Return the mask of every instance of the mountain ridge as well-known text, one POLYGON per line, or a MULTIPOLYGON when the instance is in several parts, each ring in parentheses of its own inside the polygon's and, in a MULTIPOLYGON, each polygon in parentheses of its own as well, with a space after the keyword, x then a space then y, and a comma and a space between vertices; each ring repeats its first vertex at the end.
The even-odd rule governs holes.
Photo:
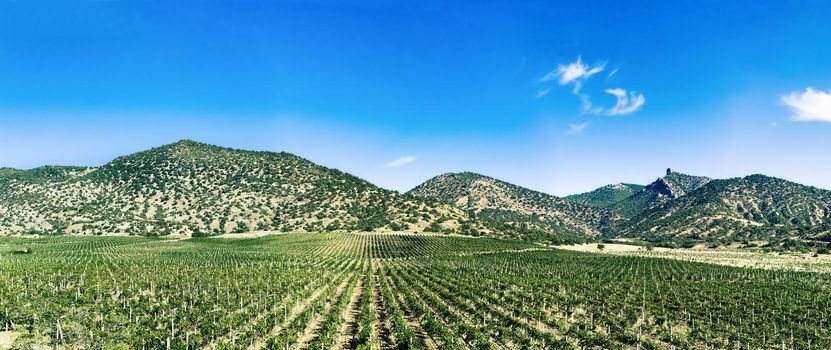
POLYGON ((667 169, 666 175, 645 186, 635 194, 613 204, 609 208, 628 218, 634 217, 663 203, 682 196, 698 188, 712 180, 708 177, 689 175, 677 172, 667 169))
POLYGON ((778 240, 792 238, 827 240, 831 223, 831 191, 826 190, 760 174, 756 174, 737 178, 713 180, 685 195, 663 203, 635 217, 624 226, 619 234, 656 239, 669 238, 687 238, 717 240, 728 242, 740 240, 778 240))
POLYGON ((427 201, 381 188, 355 176, 315 164, 301 157, 284 152, 248 151, 210 145, 189 140, 182 141, 119 157, 98 168, 47 167, 16 171, 6 170, 0 180, 0 232, 8 233, 97 234, 116 232, 157 235, 172 234, 197 235, 262 230, 309 232, 327 230, 432 230, 444 232, 488 232, 487 228, 470 219, 464 211, 445 204, 427 201), (67 176, 43 176, 52 172, 67 176))
POLYGON ((614 223, 622 218, 608 210, 585 205, 537 191, 532 190, 484 175, 470 172, 442 174, 428 180, 407 192, 408 194, 435 199, 474 212, 477 217, 495 221, 508 225, 551 235, 558 234, 581 236, 598 236, 614 223))
POLYGON ((205 235, 261 230, 290 232, 344 231, 387 231, 436 232, 521 238, 551 243, 621 237, 639 238, 656 242, 671 240, 728 242, 755 240, 779 241, 790 239, 831 242, 831 191, 759 174, 725 180, 683 174, 668 169, 666 175, 645 186, 621 183, 604 186, 593 191, 561 198, 472 172, 446 173, 433 177, 404 194, 384 189, 354 175, 319 165, 291 153, 241 150, 184 140, 115 158, 101 167, 45 166, 24 170, 0 167, 0 233, 80 234, 205 235))

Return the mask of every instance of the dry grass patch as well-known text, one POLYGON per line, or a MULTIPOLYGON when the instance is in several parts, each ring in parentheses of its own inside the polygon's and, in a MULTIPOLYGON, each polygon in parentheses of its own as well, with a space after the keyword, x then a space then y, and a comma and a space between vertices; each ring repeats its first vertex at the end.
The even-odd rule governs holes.
POLYGON ((602 243, 602 250, 597 243, 589 243, 585 244, 556 246, 556 248, 574 251, 607 254, 623 256, 641 256, 674 259, 715 264, 728 266, 769 269, 796 271, 825 272, 831 272, 831 255, 825 255, 813 256, 813 253, 784 253, 741 250, 733 248, 704 249, 700 247, 696 247, 688 249, 682 248, 674 249, 657 247, 650 250, 642 246, 612 243, 602 243))

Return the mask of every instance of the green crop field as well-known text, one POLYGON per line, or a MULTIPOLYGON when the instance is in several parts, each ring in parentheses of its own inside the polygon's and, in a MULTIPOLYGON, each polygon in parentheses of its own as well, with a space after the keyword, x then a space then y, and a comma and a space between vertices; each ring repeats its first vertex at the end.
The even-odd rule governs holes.
POLYGON ((191 239, 179 241, 131 237, 63 237, 34 239, 0 238, 0 332, 10 348, 109 349, 506 349, 528 348, 661 349, 830 349, 831 274, 738 268, 640 256, 616 256, 554 250, 523 242, 479 238, 378 234, 280 234, 252 239, 191 239))

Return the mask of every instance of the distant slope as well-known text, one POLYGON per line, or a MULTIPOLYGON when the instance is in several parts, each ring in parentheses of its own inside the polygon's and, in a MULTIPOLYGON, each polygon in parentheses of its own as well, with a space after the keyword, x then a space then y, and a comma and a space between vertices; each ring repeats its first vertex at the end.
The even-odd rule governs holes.
POLYGON ((509 227, 515 227, 531 232, 536 232, 548 235, 597 236, 607 228, 623 219, 609 210, 580 204, 554 196, 531 190, 479 174, 465 172, 439 175, 416 187, 407 193, 418 196, 436 199, 473 212, 478 218, 509 227))
POLYGON ((567 196, 563 198, 579 203, 599 207, 609 207, 633 195, 645 187, 641 185, 622 183, 618 183, 605 186, 589 192, 567 196))
POLYGON ((292 154, 234 150, 187 140, 118 158, 100 168, 48 166, 27 170, 0 168, 0 233, 81 234, 121 233, 146 235, 187 234, 203 235, 260 230, 309 232, 338 230, 361 231, 424 231, 513 237, 536 240, 557 241, 602 237, 636 237, 650 240, 683 239, 731 241, 757 239, 779 241, 789 238, 831 241, 831 192, 761 175, 721 180, 672 172, 639 190, 637 185, 620 184, 564 199, 473 173, 442 174, 403 194, 386 190, 354 176, 315 164, 292 154))
POLYGON ((647 185, 635 194, 613 204, 609 208, 626 217, 634 217, 650 209, 669 201, 683 196, 697 189, 711 181, 708 177, 688 175, 672 171, 668 168, 667 175, 647 185))
POLYGON ((489 231, 471 219, 463 210, 445 204, 404 195, 380 188, 354 176, 318 165, 297 156, 285 153, 243 151, 213 146, 186 140, 119 158, 99 168, 46 167, 30 170, 0 169, 0 233, 89 234, 114 233, 151 234, 211 234, 257 230, 301 231, 335 230, 431 230, 462 233, 489 231))
POLYGON ((695 190, 671 201, 667 201, 633 218, 621 233, 625 235, 650 238, 683 237, 735 240, 742 239, 781 239, 790 237, 827 239, 831 217, 831 191, 816 188, 762 175, 752 175, 747 177, 722 180, 714 180, 695 190))

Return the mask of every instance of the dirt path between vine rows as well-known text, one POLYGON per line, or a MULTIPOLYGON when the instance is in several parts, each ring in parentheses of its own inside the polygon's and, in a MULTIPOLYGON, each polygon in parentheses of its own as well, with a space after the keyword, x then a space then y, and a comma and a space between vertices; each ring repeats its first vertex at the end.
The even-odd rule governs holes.
MULTIPOLYGON (((437 350, 438 346, 435 341, 427 332, 409 307, 402 293, 395 290, 393 290, 399 306, 405 317, 405 321, 408 325, 416 334, 419 339, 428 350, 437 350)), ((391 286, 395 285, 389 281, 388 281, 391 286)), ((425 304, 428 307, 429 309, 429 305, 425 304)))
POLYGON ((385 277, 377 274, 377 271, 374 271, 374 281, 375 281, 371 308, 376 312, 376 321, 373 325, 372 337, 381 349, 389 349, 393 347, 393 343, 391 339, 390 324, 389 316, 386 311, 381 288, 381 278, 385 277))
POLYGON ((0 349, 10 349, 19 335, 21 334, 16 331, 0 331, 0 349))
MULTIPOLYGON (((290 324, 299 313, 306 309, 306 307, 318 298, 328 286, 325 282, 324 285, 319 288, 309 297, 294 306, 290 311, 289 317, 287 317, 284 321, 277 325, 264 337, 258 339, 248 347, 248 350, 261 350, 266 344, 266 339, 278 335, 285 325, 290 324)), ((345 282, 348 279, 344 279, 345 282)))
POLYGON ((337 288, 330 299, 325 305, 323 309, 314 315, 307 326, 297 340, 296 346, 292 347, 293 348, 304 349, 308 347, 309 343, 315 339, 319 333, 319 328, 324 325, 321 323, 324 321, 326 316, 337 303, 337 302, 343 293, 347 292, 346 289, 350 283, 351 279, 354 278, 354 273, 352 273, 345 278, 337 288))
POLYGON ((288 303, 290 299, 290 295, 287 294, 276 306, 265 311, 246 321, 246 324, 230 333, 225 334, 218 338, 213 342, 208 343, 201 348, 203 350, 210 350, 215 349, 217 344, 227 344, 235 341, 242 331, 250 328, 269 313, 277 310, 288 303))
POLYGON ((359 301, 363 291, 365 283, 368 279, 367 275, 362 275, 356 285, 356 287, 351 296, 346 308, 342 314, 344 321, 340 328, 339 337, 333 349, 347 349, 351 348, 356 338, 359 327, 359 321, 358 317, 360 312, 360 308, 359 301))

